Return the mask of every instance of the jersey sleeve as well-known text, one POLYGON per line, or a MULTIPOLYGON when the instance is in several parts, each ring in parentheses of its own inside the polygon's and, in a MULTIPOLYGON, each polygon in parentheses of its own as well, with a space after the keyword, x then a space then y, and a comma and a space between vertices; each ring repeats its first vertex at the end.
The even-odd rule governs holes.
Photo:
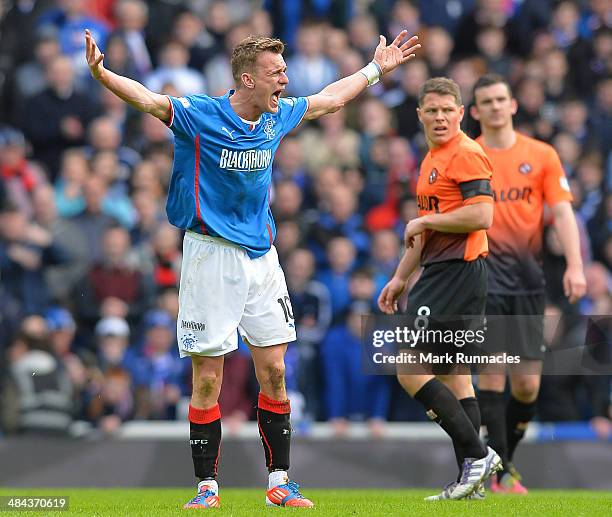
POLYGON ((549 147, 544 161, 543 176, 543 186, 544 198, 549 207, 562 201, 572 201, 573 199, 568 181, 566 177, 559 157, 554 148, 549 147))
POLYGON ((447 171, 447 176, 458 184, 461 190, 464 205, 468 205, 476 203, 485 202, 493 203, 493 195, 491 185, 491 179, 493 171, 492 164, 484 153, 480 153, 467 149, 461 149, 451 162, 447 171))
POLYGON ((175 133, 179 133, 189 137, 195 137, 201 126, 200 118, 208 113, 208 97, 203 95, 196 95, 181 97, 166 96, 167 97, 170 103, 171 111, 170 120, 165 124, 175 133))
POLYGON ((279 117, 282 125, 281 130, 281 136, 284 136, 290 132, 300 124, 308 108, 309 103, 306 97, 289 97, 279 99, 279 117))

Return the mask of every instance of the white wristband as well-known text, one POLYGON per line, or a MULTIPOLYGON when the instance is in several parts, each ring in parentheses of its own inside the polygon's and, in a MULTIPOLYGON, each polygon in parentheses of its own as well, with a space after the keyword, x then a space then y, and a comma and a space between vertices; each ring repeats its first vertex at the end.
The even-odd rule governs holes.
POLYGON ((381 76, 382 71, 379 65, 376 62, 372 61, 359 71, 364 75, 368 82, 368 87, 373 85, 377 83, 381 76))

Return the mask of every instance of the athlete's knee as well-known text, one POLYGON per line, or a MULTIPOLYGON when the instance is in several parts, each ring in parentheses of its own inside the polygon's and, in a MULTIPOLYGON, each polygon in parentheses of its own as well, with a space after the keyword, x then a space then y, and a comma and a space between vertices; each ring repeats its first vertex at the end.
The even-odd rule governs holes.
POLYGON ((528 403, 535 401, 539 392, 540 384, 540 376, 536 375, 520 375, 511 377, 511 391, 513 397, 521 402, 528 403))
POLYGON ((478 386, 479 390, 483 390, 500 392, 504 392, 505 388, 506 378, 505 374, 481 374, 478 378, 478 386))
POLYGON ((438 376, 439 380, 442 382, 451 390, 458 400, 475 396, 471 375, 461 374, 455 374, 451 375, 444 375, 438 376))
POLYGON ((276 392, 284 390, 285 384, 285 365, 283 360, 278 360, 265 365, 262 370, 260 377, 260 383, 274 392, 276 392))
POLYGON ((428 382, 434 377, 430 375, 408 374, 398 373, 397 378, 402 388, 412 397, 428 382))
POLYGON ((193 374, 193 390, 194 394, 202 398, 208 399, 212 397, 216 398, 220 390, 222 378, 221 372, 217 371, 216 369, 199 367, 201 368, 195 368, 193 374))

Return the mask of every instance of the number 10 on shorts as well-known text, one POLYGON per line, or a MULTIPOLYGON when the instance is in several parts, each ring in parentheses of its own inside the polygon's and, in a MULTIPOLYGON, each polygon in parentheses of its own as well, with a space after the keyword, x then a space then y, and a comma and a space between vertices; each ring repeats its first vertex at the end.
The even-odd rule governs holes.
POLYGON ((280 305, 283 311, 285 318, 285 320, 288 324, 290 320, 294 320, 294 317, 290 300, 289 296, 285 295, 284 297, 276 299, 280 305))

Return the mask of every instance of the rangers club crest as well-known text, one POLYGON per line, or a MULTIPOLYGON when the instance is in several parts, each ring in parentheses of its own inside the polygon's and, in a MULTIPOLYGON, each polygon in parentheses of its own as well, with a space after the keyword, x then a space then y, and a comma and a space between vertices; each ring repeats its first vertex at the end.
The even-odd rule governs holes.
POLYGON ((519 172, 523 174, 527 174, 531 172, 532 171, 532 167, 529 163, 525 162, 524 162, 520 164, 519 168, 519 172))
POLYGON ((268 118, 264 124, 264 129, 263 127, 264 132, 269 140, 272 140, 274 138, 275 134, 274 124, 275 124, 274 120, 270 118, 268 118))
POLYGON ((438 176, 438 172, 436 168, 435 168, 430 172, 429 179, 429 184, 433 184, 437 179, 438 176))

